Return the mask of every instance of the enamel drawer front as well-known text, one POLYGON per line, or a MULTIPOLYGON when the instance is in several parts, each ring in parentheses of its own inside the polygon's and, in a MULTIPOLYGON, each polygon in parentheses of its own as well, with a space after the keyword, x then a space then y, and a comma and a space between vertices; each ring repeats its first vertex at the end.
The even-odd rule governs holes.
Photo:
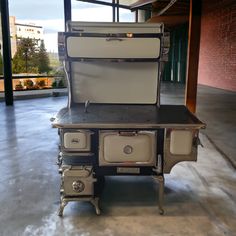
POLYGON ((140 164, 149 165, 153 165, 156 153, 156 141, 155 136, 156 138, 155 132, 139 132, 134 135, 130 136, 126 134, 125 136, 117 132, 109 133, 100 133, 99 164, 102 165, 119 164, 128 165, 132 165, 132 164, 136 165, 140 164))
POLYGON ((165 133, 164 157, 164 173, 170 173, 171 169, 178 163, 182 161, 196 161, 197 159, 197 154, 198 136, 199 130, 195 129, 167 129, 165 133))
POLYGON ((90 138, 90 133, 86 132, 65 132, 63 136, 64 148, 70 150, 87 151, 89 151, 91 146, 90 143, 91 143, 90 138))
POLYGON ((94 184, 95 180, 93 177, 92 172, 92 168, 90 167, 88 168, 81 168, 67 169, 63 171, 62 179, 63 177, 62 186, 63 194, 67 196, 89 195, 93 195, 94 191, 94 184))
POLYGON ((193 132, 188 130, 173 130, 170 135, 170 150, 171 154, 178 155, 188 155, 191 153, 192 149, 193 132))
POLYGON ((67 38, 67 53, 69 57, 92 58, 152 58, 159 58, 160 54, 160 38, 117 38, 83 37, 74 37, 72 36, 67 38))

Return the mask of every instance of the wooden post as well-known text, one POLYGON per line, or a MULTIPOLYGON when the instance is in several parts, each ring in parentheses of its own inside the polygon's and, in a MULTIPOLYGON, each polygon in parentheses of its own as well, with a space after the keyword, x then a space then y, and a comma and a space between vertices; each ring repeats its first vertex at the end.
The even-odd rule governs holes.
POLYGON ((200 44, 201 22, 201 0, 190 0, 190 4, 189 25, 189 32, 188 47, 187 68, 186 88, 185 93, 185 103, 189 110, 194 113, 196 112, 196 106, 197 90, 198 70, 199 54, 200 44))

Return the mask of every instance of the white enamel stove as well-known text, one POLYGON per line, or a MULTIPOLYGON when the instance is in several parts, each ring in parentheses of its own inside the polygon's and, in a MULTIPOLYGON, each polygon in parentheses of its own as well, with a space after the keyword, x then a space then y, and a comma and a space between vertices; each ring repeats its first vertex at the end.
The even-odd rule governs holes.
POLYGON ((95 207, 96 213, 100 214, 98 203, 99 197, 104 186, 105 176, 118 175, 149 175, 154 177, 159 184, 159 212, 163 215, 164 174, 170 173, 173 166, 181 161, 197 161, 197 150, 199 129, 204 128, 205 124, 200 121, 183 106, 160 105, 160 73, 163 67, 161 60, 164 49, 163 34, 163 25, 159 24, 131 23, 116 23, 68 22, 67 32, 59 33, 59 56, 63 62, 68 81, 68 106, 60 110, 53 122, 53 126, 59 129, 60 141, 60 150, 58 158, 59 172, 61 176, 61 203, 58 215, 62 216, 65 205, 70 201, 90 201, 95 207))

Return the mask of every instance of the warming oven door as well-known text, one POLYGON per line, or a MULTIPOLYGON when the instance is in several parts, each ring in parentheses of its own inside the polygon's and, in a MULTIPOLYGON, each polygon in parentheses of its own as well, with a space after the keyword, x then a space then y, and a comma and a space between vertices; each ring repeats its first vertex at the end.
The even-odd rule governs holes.
POLYGON ((102 166, 154 166, 156 161, 156 144, 157 140, 156 139, 156 131, 136 131, 138 132, 132 131, 100 131, 99 136, 99 165, 102 166))

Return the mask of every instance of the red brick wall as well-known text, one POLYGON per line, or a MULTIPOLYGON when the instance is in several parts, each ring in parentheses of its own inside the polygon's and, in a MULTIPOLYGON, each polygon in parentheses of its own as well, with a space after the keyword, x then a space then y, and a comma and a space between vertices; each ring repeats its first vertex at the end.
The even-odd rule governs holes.
POLYGON ((236 91, 236 0, 203 0, 201 26, 201 34, 200 55, 198 81, 201 84, 233 91, 236 91))

